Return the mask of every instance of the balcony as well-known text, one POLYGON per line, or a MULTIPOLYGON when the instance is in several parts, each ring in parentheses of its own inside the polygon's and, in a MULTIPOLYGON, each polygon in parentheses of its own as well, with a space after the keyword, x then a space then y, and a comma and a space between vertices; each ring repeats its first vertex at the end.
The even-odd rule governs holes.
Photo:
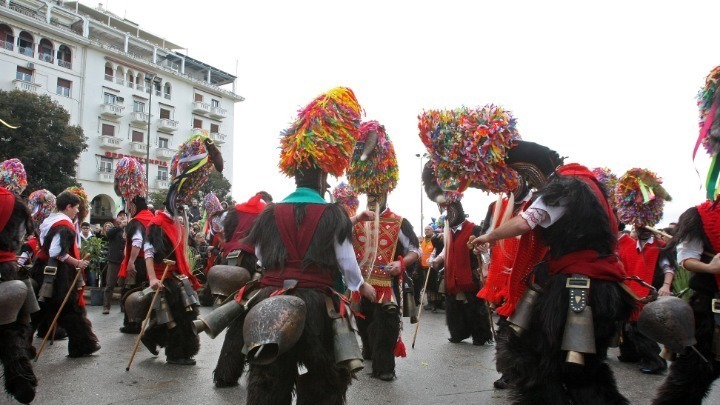
POLYGON ((40 60, 49 63, 54 63, 54 59, 52 54, 44 53, 39 54, 38 59, 40 60))
POLYGON ((143 92, 145 91, 145 86, 140 82, 138 82, 135 86, 135 87, 138 91, 143 92))
POLYGON ((120 84, 118 85, 124 86, 125 84, 125 82, 123 78, 121 77, 116 77, 115 79, 115 83, 120 84))
POLYGON ((14 49, 14 45, 13 43, 8 41, 0 40, 0 48, 2 48, 11 51, 14 49))
POLYGON ((40 85, 35 83, 21 80, 17 79, 16 78, 13 82, 15 89, 32 93, 38 93, 40 85))
POLYGON ((166 148, 158 147, 156 150, 156 155, 158 159, 167 160, 171 160, 175 154, 177 152, 173 150, 166 148))
POLYGON ((110 183, 114 183, 114 174, 112 170, 108 170, 105 168, 99 168, 98 171, 98 180, 99 182, 110 183))
POLYGON ((100 147, 104 149, 111 150, 116 150, 122 148, 122 139, 113 136, 101 135, 99 137, 100 147))
POLYGON ((107 119, 116 120, 123 117, 125 108, 126 107, 114 104, 105 103, 101 105, 101 110, 100 115, 107 119))
POLYGON ((169 189, 170 185, 170 181, 167 176, 163 176, 161 177, 157 177, 156 180, 156 188, 164 190, 169 189))
POLYGON ((135 111, 130 114, 131 125, 135 126, 136 127, 145 128, 147 127, 149 115, 143 112, 135 111))
POLYGON ((29 57, 33 57, 34 55, 34 49, 31 47, 18 46, 18 51, 19 53, 29 57))
POLYGON ((160 131, 164 131, 169 132, 176 131, 178 128, 178 121, 176 121, 169 119, 163 118, 158 120, 158 126, 157 130, 160 131))
POLYGON ((206 114, 210 113, 211 109, 210 105, 209 104, 204 102, 196 101, 197 102, 193 102, 193 112, 195 113, 202 114, 206 114))
POLYGON ((228 117, 227 116, 227 109, 223 108, 219 106, 216 106, 211 108, 210 115, 211 117, 220 119, 228 117))
POLYGON ((209 134, 211 135, 210 136, 213 141, 219 145, 225 143, 227 136, 228 135, 220 133, 214 132, 209 134))
POLYGON ((130 145, 130 152, 133 154, 142 156, 146 156, 148 148, 147 144, 146 144, 142 142, 131 142, 130 145))
POLYGON ((58 66, 68 69, 72 69, 72 63, 69 61, 61 60, 63 59, 59 59, 57 60, 58 66))

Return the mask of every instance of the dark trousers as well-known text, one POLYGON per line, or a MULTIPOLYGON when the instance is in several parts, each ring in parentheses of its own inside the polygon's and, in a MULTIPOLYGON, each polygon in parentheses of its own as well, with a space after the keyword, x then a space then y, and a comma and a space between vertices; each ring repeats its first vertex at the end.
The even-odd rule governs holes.
POLYGON ((120 263, 115 263, 109 262, 107 267, 106 278, 106 284, 104 290, 103 307, 109 309, 111 305, 112 296, 118 279, 118 274, 120 267, 120 263))

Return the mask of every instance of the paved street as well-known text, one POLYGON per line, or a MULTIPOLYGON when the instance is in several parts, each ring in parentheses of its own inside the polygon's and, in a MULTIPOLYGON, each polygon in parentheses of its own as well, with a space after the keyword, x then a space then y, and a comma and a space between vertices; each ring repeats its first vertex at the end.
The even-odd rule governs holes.
MULTIPOLYGON (((203 334, 197 367, 189 367, 165 365, 164 356, 154 357, 141 345, 130 372, 124 372, 135 340, 135 335, 123 335, 117 331, 123 320, 116 304, 110 315, 101 315, 101 307, 88 307, 89 315, 103 347, 95 356, 78 359, 67 359, 67 341, 60 341, 47 347, 36 365, 36 372, 41 382, 35 403, 42 404, 244 404, 246 395, 243 380, 238 388, 215 389, 212 383, 212 374, 224 335, 213 340, 203 334)), ((407 324, 402 336, 408 348, 408 358, 398 360, 397 371, 398 379, 389 383, 371 379, 367 374, 368 368, 362 371, 348 391, 348 404, 507 404, 506 392, 494 390, 491 384, 498 376, 494 368, 494 346, 474 347, 470 343, 450 344, 447 340, 447 333, 444 323, 444 312, 424 313, 415 351, 410 348, 414 328, 407 324)), ((635 370, 633 365, 621 364, 615 359, 616 353, 611 352, 611 361, 622 392, 635 404, 648 404, 663 376, 646 376, 635 370)), ((715 388, 706 404, 720 403, 720 389, 715 388)), ((10 397, 0 395, 0 403, 13 403, 10 397)), ((209 312, 210 308, 202 308, 203 313, 209 312)), ((42 342, 36 339, 37 347, 42 342)))

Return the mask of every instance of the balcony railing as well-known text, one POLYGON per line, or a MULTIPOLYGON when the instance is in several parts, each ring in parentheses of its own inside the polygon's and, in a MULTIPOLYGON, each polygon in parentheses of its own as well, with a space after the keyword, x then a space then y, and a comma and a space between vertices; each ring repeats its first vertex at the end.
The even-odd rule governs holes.
POLYGON ((156 187, 159 189, 169 189, 170 185, 170 181, 168 177, 162 176, 158 176, 156 179, 156 187))
POLYGON ((176 121, 169 119, 164 118, 158 120, 158 128, 156 128, 160 131, 174 131, 178 129, 178 121, 176 121))
POLYGON ((115 80, 116 83, 120 85, 124 85, 125 82, 123 78, 121 77, 117 77, 115 80))
POLYGON ((110 81, 110 82, 114 81, 114 76, 112 75, 105 74, 105 79, 106 81, 110 81))
POLYGON ((40 85, 35 83, 21 80, 17 79, 16 79, 14 80, 13 81, 14 85, 17 90, 25 91, 33 93, 38 93, 38 88, 39 90, 40 85))
POLYGON ((116 120, 120 118, 124 115, 124 111, 125 107, 118 105, 105 103, 101 105, 101 115, 106 118, 116 120))
POLYGON ((24 47, 20 46, 19 48, 18 46, 18 52, 26 56, 33 57, 34 55, 34 49, 30 47, 24 47))
POLYGON ((14 49, 14 45, 13 43, 8 41, 0 40, 0 47, 11 51, 14 49))
POLYGON ((204 102, 196 101, 197 102, 193 102, 193 112, 201 114, 207 114, 210 112, 211 108, 209 104, 204 102))
POLYGON ((54 59, 52 55, 53 54, 42 53, 40 54, 39 55, 39 59, 45 62, 50 63, 54 63, 54 59))
POLYGON ((135 111, 130 114, 131 123, 133 126, 140 127, 144 128, 147 127, 147 123, 149 116, 149 115, 143 112, 141 112, 135 111))
POLYGON ((106 170, 106 169, 102 167, 98 169, 98 181, 108 183, 114 183, 114 174, 112 170, 106 170))
POLYGON ((156 150, 156 155, 159 159, 166 160, 171 160, 175 154, 174 150, 168 148, 158 147, 156 150))
POLYGON ((214 133, 210 133, 211 139, 217 143, 217 144, 221 144, 225 143, 227 136, 228 135, 216 132, 212 132, 214 133))
POLYGON ((130 152, 134 154, 140 155, 144 155, 143 156, 147 154, 147 144, 146 144, 142 142, 131 142, 130 145, 130 152))
POLYGON ((223 108, 219 106, 214 106, 216 107, 212 107, 210 114, 211 117, 218 118, 226 118, 227 114, 227 109, 223 108))
POLYGON ((113 150, 120 149, 123 139, 112 136, 104 135, 99 136, 100 147, 104 149, 113 150))
POLYGON ((136 85, 136 89, 139 91, 144 92, 145 90, 145 86, 141 83, 137 83, 136 85))
POLYGON ((170 93, 166 93, 162 96, 166 99, 170 100, 171 99, 171 95, 170 93))
POLYGON ((69 61, 67 61, 60 59, 57 60, 58 66, 69 69, 73 68, 72 67, 72 63, 69 61))

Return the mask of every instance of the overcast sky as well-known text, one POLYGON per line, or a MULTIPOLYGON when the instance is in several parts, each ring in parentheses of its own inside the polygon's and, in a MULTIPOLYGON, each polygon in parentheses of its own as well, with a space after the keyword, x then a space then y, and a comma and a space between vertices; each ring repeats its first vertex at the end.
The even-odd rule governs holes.
MULTIPOLYGON (((140 24, 142 28, 188 48, 189 55, 233 74, 238 61, 237 93, 247 99, 235 106, 235 153, 225 159, 234 159, 233 196, 243 201, 262 188, 279 200, 294 189, 293 181, 278 173, 279 133, 295 118, 297 110, 322 92, 336 86, 352 87, 367 116, 384 124, 397 149, 401 180, 389 200, 390 207, 417 226, 420 221, 420 163, 415 154, 426 152, 418 137, 417 117, 423 110, 498 103, 514 113, 522 139, 541 143, 568 157, 565 162, 578 162, 589 167, 606 166, 618 175, 635 166, 656 171, 675 200, 667 205, 661 226, 675 220, 686 208, 704 201, 702 186, 709 159, 700 153, 694 165, 691 155, 698 134, 696 94, 710 70, 720 62, 713 19, 720 13, 720 2, 685 2, 603 1, 590 6, 584 2, 512 1, 309 1, 232 1, 104 0, 110 10, 140 24)), ((471 220, 479 223, 494 197, 473 188, 465 193, 464 206, 471 220)), ((437 209, 423 194, 425 219, 439 214, 437 209)))

